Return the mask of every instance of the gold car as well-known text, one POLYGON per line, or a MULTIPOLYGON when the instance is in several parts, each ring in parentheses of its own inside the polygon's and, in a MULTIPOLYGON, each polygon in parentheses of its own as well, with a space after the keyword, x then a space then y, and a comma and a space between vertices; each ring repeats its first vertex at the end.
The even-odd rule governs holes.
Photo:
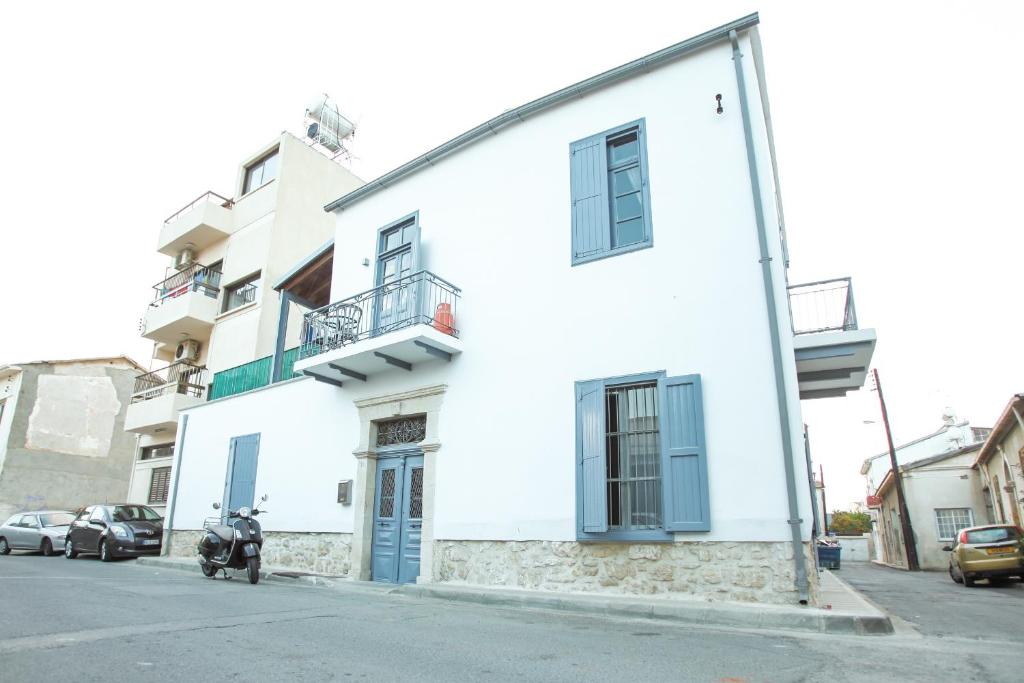
POLYGON ((968 587, 974 586, 976 581, 982 579, 999 579, 1015 577, 1024 582, 1024 540, 1020 529, 1011 525, 989 525, 961 529, 953 546, 944 546, 943 550, 950 551, 949 570, 950 577, 957 583, 962 583, 968 587))

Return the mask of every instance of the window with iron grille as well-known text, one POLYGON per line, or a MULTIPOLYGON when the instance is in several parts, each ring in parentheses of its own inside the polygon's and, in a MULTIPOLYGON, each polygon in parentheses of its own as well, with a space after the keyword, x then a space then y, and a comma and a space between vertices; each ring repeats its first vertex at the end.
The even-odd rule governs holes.
POLYGON ((417 416, 413 417, 406 417, 377 423, 377 446, 386 446, 420 442, 425 438, 426 416, 417 416))
POLYGON ((624 530, 653 530, 662 528, 661 499, 661 471, 657 395, 657 382, 608 387, 605 392, 606 437, 607 507, 609 529, 624 530))
POLYGON ((950 508, 948 509, 936 509, 935 512, 939 540, 953 540, 961 529, 973 526, 973 514, 971 508, 950 508))
POLYGON ((163 504, 167 502, 171 470, 171 467, 153 468, 151 475, 151 484, 148 499, 148 503, 153 504, 163 504))
POLYGON ((257 273, 225 287, 225 295, 222 307, 222 312, 226 312, 255 301, 258 293, 261 281, 261 274, 257 273))

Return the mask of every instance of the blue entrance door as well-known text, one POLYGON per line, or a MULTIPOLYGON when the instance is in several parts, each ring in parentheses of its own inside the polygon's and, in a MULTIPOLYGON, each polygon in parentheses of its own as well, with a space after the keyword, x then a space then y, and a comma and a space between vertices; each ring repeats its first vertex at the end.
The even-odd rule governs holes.
POLYGON ((252 507, 254 502, 256 477, 260 434, 254 434, 231 438, 225 496, 225 515, 227 510, 235 511, 242 507, 252 507))
POLYGON ((414 582, 419 575, 423 500, 423 456, 419 454, 379 459, 377 463, 377 473, 372 551, 372 579, 379 582, 398 583, 414 582))

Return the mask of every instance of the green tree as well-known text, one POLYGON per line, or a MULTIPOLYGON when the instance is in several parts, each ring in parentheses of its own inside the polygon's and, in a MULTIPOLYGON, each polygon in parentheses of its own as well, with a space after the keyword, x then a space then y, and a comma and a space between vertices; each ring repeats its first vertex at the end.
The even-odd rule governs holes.
POLYGON ((870 516, 864 512, 837 511, 832 512, 829 530, 839 535, 859 535, 870 532, 871 528, 871 523, 870 516))

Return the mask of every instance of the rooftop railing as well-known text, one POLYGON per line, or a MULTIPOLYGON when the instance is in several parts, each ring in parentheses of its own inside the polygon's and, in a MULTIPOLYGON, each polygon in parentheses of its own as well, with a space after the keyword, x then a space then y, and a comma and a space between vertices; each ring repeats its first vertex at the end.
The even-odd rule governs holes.
POLYGON ((858 330, 851 278, 846 277, 788 286, 791 315, 794 335, 798 335, 835 331, 858 330))
POLYGON ((207 369, 203 366, 197 366, 185 361, 179 361, 161 369, 137 377, 131 403, 135 403, 148 400, 169 394, 179 394, 203 398, 206 390, 207 369))
POLYGON ((207 191, 168 217, 164 222, 165 225, 170 223, 199 205, 205 203, 212 203, 228 209, 232 208, 234 202, 230 199, 223 197, 218 194, 211 191, 207 191))
POLYGON ((299 353, 299 358, 307 358, 363 340, 419 324, 429 325, 442 332, 457 338, 457 304, 462 292, 459 288, 429 271, 423 270, 310 312, 304 316, 299 353))
POLYGON ((221 277, 221 271, 194 262, 193 264, 171 275, 153 286, 155 293, 155 298, 151 306, 159 306, 169 300, 183 295, 189 292, 200 292, 214 299, 218 296, 221 277))

